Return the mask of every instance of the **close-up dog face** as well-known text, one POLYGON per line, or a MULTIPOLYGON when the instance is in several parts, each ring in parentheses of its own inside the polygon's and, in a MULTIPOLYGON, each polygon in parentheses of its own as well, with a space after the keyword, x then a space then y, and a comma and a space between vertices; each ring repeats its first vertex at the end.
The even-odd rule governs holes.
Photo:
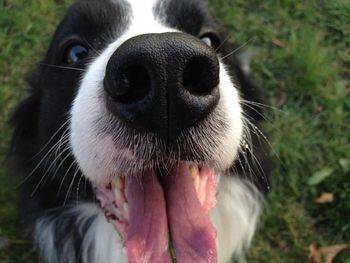
POLYGON ((244 107, 240 101, 247 99, 260 103, 260 90, 248 79, 247 60, 238 58, 237 46, 229 43, 228 38, 210 16, 200 1, 156 1, 78 0, 70 7, 55 33, 50 46, 34 80, 32 95, 18 109, 13 118, 15 125, 14 146, 21 144, 21 150, 15 153, 18 162, 33 156, 19 172, 24 175, 23 197, 32 196, 34 209, 24 208, 31 233, 43 259, 49 262, 77 262, 74 258, 87 262, 171 262, 173 252, 178 262, 227 262, 235 255, 240 255, 250 242, 259 216, 266 184, 264 165, 258 167, 250 165, 253 148, 263 150, 263 142, 255 146, 257 134, 249 134, 249 125, 255 127, 260 120, 261 109, 244 107), (67 220, 67 213, 71 214, 73 225, 88 232, 65 236, 64 232, 73 228, 67 220), (249 167, 249 177, 245 176, 244 167, 249 167), (72 189, 77 189, 75 197, 71 195, 72 189), (31 114, 28 120, 24 113, 31 114), (60 257, 61 252, 68 256, 60 257))
MULTIPOLYGON (((119 17, 108 22, 111 26, 105 36, 103 32, 93 36, 79 36, 86 49, 96 53, 87 65, 70 111, 70 142, 74 155, 85 175, 94 182, 107 182, 118 174, 125 175, 141 172, 145 167, 157 166, 180 159, 209 165, 219 171, 223 171, 230 167, 235 159, 242 136, 242 121, 238 92, 216 50, 221 42, 219 32, 215 32, 215 25, 205 24, 207 18, 199 3, 186 1, 175 3, 180 8, 175 13, 167 14, 172 3, 151 1, 140 4, 118 2, 110 3, 118 12, 119 17), (174 25, 169 21, 185 15, 180 26, 174 25), (92 39, 88 43, 99 42, 103 47, 89 47, 84 38, 92 39), (196 20, 186 20, 196 15, 196 20), (188 10, 184 15, 183 10, 188 10)), ((85 4, 79 3, 71 11, 78 17, 94 9, 94 3, 85 4)), ((110 16, 100 9, 97 13, 105 17, 110 16)))
POLYGON ((349 1, 315 1, 173 0, 50 0, 41 1, 5 0, 0 3, 0 163, 0 250, 0 262, 87 263, 127 263, 198 262, 227 263, 260 262, 276 263, 315 262, 348 263, 350 202, 349 85, 349 1))
POLYGON ((42 84, 47 90, 45 95, 56 98, 60 112, 51 112, 52 103, 42 106, 50 108, 44 111, 48 120, 43 122, 43 130, 58 129, 66 118, 65 114, 70 113, 69 127, 70 141, 74 155, 83 171, 90 180, 106 182, 117 174, 127 174, 139 171, 145 166, 150 166, 178 158, 207 164, 221 171, 230 167, 235 159, 239 145, 242 139, 242 119, 238 92, 220 57, 218 48, 223 40, 215 25, 209 19, 199 3, 193 1, 176 3, 178 10, 173 7, 174 3, 160 2, 131 3, 120 1, 107 1, 102 5, 94 1, 78 1, 69 11, 57 32, 44 63, 64 67, 74 67, 77 71, 43 67, 47 76, 42 84), (52 123, 52 119, 56 119, 57 123, 52 123), (57 120, 57 113, 62 118, 57 120), (62 100, 66 104, 62 108, 62 100))

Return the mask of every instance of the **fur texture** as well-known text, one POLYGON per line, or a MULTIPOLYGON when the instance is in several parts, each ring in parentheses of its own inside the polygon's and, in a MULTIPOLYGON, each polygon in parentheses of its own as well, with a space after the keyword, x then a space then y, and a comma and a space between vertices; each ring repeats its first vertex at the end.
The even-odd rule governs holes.
POLYGON ((107 182, 115 174, 129 174, 164 157, 167 146, 156 136, 131 130, 118 119, 111 115, 106 107, 103 83, 107 62, 115 51, 128 39, 142 34, 172 32, 183 32, 199 38, 215 35, 213 41, 220 63, 220 101, 209 117, 182 134, 177 140, 178 150, 171 153, 173 158, 182 158, 186 153, 189 159, 198 160, 214 168, 220 175, 217 206, 209 214, 218 232, 218 255, 220 263, 228 263, 233 256, 240 256, 249 245, 256 228, 268 186, 267 177, 267 157, 265 141, 259 129, 262 113, 260 105, 263 101, 263 93, 249 78, 249 65, 246 54, 228 41, 227 34, 215 23, 199 0, 152 0, 148 1, 126 0, 77 0, 58 27, 46 55, 31 82, 31 90, 28 98, 19 105, 11 120, 14 129, 12 145, 13 174, 21 177, 22 217, 26 231, 32 237, 43 261, 49 263, 98 263, 127 262, 127 257, 120 237, 104 216, 94 197, 91 182, 107 182), (88 51, 87 56, 72 65, 65 64, 63 60, 71 46, 78 43, 85 46, 88 51), (180 146, 189 141, 193 148, 190 154, 180 146))

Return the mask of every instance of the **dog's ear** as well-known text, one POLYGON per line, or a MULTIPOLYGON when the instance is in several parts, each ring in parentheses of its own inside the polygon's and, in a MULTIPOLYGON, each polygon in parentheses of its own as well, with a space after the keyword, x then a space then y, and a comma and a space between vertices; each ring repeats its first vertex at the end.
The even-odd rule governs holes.
POLYGON ((227 65, 229 70, 233 73, 232 76, 235 83, 240 92, 241 98, 253 102, 253 104, 246 105, 243 100, 242 106, 245 108, 245 112, 248 112, 248 116, 252 117, 251 120, 258 122, 262 120, 262 116, 263 112, 261 106, 256 106, 259 104, 266 104, 266 95, 262 88, 254 82, 250 73, 250 66, 253 55, 252 52, 245 49, 240 45, 227 41, 221 46, 219 52, 225 65, 227 65))
POLYGON ((27 142, 33 140, 33 138, 38 131, 38 121, 40 112, 41 96, 41 89, 37 86, 39 85, 36 76, 28 81, 31 88, 29 92, 29 96, 20 103, 14 111, 10 120, 9 123, 13 130, 12 140, 10 148, 10 152, 12 153, 16 152, 16 147, 25 147, 27 142))

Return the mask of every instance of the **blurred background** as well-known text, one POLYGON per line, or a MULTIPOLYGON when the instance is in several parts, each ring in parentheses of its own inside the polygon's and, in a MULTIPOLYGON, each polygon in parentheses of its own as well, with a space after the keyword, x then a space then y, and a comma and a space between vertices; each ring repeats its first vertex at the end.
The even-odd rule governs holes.
MULTIPOLYGON (((272 163, 271 188, 261 224, 245 261, 256 263, 331 263, 350 263, 350 252, 342 252, 330 262, 318 259, 319 254, 336 253, 346 247, 333 246, 350 244, 350 18, 350 0, 310 0, 306 1, 284 0, 207 0, 209 7, 220 23, 230 30, 232 41, 242 44, 252 55, 252 73, 257 82, 267 91, 266 120, 263 131, 269 136, 272 163)), ((50 37, 66 8, 72 1, 62 0, 0 0, 0 263, 29 263, 38 261, 30 242, 23 236, 17 210, 17 180, 8 175, 6 154, 9 146, 10 132, 7 123, 12 110, 19 100, 25 97, 27 88, 25 77, 34 69, 48 46, 50 37)))

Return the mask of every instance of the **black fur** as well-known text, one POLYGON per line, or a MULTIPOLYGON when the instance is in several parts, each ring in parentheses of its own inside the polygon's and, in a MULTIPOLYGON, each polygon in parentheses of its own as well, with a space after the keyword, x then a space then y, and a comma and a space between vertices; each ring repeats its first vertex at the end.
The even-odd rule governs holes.
MULTIPOLYGON (((78 0, 68 11, 65 17, 58 27, 45 57, 37 70, 34 80, 30 83, 31 89, 28 97, 17 108, 12 117, 13 136, 11 153, 13 174, 21 178, 22 212, 21 216, 27 232, 32 235, 36 220, 44 215, 47 219, 54 218, 61 218, 57 223, 55 242, 58 248, 69 236, 74 235, 74 246, 76 253, 76 263, 81 261, 79 253, 83 233, 76 232, 74 221, 77 215, 65 212, 65 205, 73 205, 77 200, 82 201, 95 202, 93 193, 89 182, 84 179, 74 162, 74 158, 68 149, 61 156, 62 163, 59 168, 51 166, 56 156, 48 152, 63 137, 63 132, 67 126, 68 115, 73 99, 76 94, 79 81, 88 62, 92 60, 112 39, 116 39, 122 33, 128 21, 127 12, 129 6, 122 1, 98 0, 78 0), (75 66, 77 70, 59 68, 64 65, 62 58, 65 48, 77 39, 86 44, 90 50, 89 56, 81 62, 75 66)), ((217 31, 219 27, 213 21, 199 2, 194 0, 178 0, 170 1, 166 11, 167 22, 172 26, 198 37, 203 31, 212 31, 217 33, 220 41, 224 41, 227 37, 221 32, 217 31)), ((244 99, 263 104, 263 95, 259 89, 242 70, 240 61, 237 57, 237 52, 224 60, 229 66, 232 74, 238 82, 240 91, 244 99)), ((261 168, 253 164, 253 157, 241 156, 240 161, 233 164, 232 170, 243 172, 243 168, 251 167, 252 171, 246 170, 250 174, 254 175, 253 180, 264 192, 267 186, 266 177, 261 174, 267 170, 267 166, 261 168)), ((259 149, 255 149, 256 157, 260 164, 267 164, 267 155, 261 149, 265 149, 265 143, 252 132, 253 143, 259 149)), ((262 109, 256 106, 244 107, 245 113, 253 124, 258 126, 261 121, 262 109)), ((237 47, 226 41, 220 47, 218 51, 223 57, 237 47)), ((63 142, 62 150, 67 143, 63 142)), ((87 229, 90 223, 86 224, 87 229)))

